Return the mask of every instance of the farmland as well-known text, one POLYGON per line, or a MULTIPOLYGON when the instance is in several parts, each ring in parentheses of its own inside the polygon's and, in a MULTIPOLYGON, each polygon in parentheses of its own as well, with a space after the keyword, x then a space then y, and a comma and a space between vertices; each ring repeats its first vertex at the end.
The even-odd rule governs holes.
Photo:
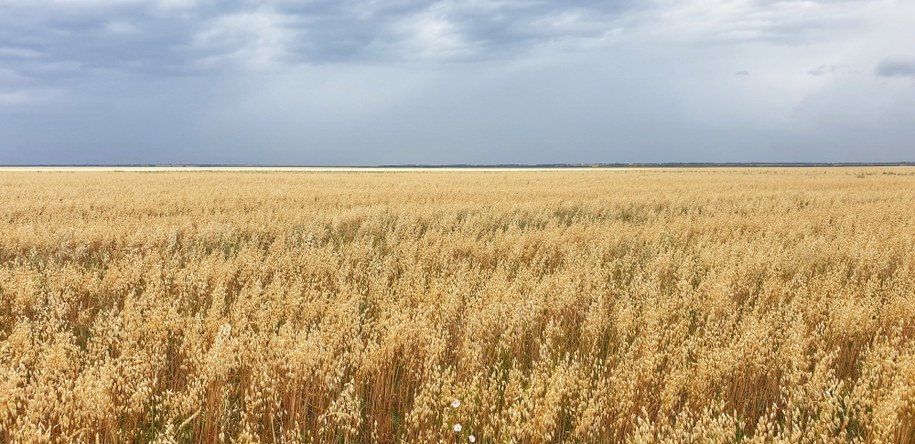
POLYGON ((470 442, 821 442, 914 443, 915 433, 915 168, 686 169, 519 171, 0 171, 0 442, 470 442))

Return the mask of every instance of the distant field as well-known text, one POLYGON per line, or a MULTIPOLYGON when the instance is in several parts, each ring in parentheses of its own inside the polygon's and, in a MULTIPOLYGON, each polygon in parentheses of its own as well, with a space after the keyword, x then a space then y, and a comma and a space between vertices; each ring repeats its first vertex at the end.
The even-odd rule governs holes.
POLYGON ((0 442, 473 442, 810 442, 915 443, 915 168, 871 168, 389 171, 341 170, 271 171, 0 171, 0 442))
POLYGON ((578 167, 479 167, 335 167, 272 167, 250 166, 134 166, 0 166, 0 172, 360 172, 364 173, 391 172, 515 172, 574 171, 627 170, 649 169, 646 167, 616 167, 600 168, 578 167))

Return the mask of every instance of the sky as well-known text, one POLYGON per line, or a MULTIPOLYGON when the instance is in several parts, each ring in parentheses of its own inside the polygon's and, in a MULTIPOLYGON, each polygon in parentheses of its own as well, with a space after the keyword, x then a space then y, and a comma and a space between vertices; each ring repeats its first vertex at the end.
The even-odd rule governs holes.
POLYGON ((412 0, 0 0, 0 164, 187 164, 341 165, 647 162, 887 162, 915 160, 915 0, 724 1, 720 0, 487 0, 420 1, 412 0))

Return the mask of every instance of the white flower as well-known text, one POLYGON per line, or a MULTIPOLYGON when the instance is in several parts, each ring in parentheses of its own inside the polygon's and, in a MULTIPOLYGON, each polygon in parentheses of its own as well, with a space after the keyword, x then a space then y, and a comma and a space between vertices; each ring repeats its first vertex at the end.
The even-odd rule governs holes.
POLYGON ((456 399, 451 402, 451 406, 452 408, 456 408, 460 407, 461 403, 462 402, 458 399, 456 399))
POLYGON ((471 443, 475 443, 476 441, 476 437, 473 435, 469 435, 468 437, 468 441, 471 443))
POLYGON ((454 424, 453 428, 455 432, 461 432, 462 428, 462 425, 458 423, 456 424, 454 424))

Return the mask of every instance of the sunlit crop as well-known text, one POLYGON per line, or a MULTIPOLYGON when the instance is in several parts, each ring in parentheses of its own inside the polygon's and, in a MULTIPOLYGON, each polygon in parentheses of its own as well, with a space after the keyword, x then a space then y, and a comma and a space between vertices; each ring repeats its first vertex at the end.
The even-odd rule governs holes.
POLYGON ((668 442, 915 443, 915 169, 757 169, 405 172, 0 172, 0 442, 398 442, 415 443, 668 442))

